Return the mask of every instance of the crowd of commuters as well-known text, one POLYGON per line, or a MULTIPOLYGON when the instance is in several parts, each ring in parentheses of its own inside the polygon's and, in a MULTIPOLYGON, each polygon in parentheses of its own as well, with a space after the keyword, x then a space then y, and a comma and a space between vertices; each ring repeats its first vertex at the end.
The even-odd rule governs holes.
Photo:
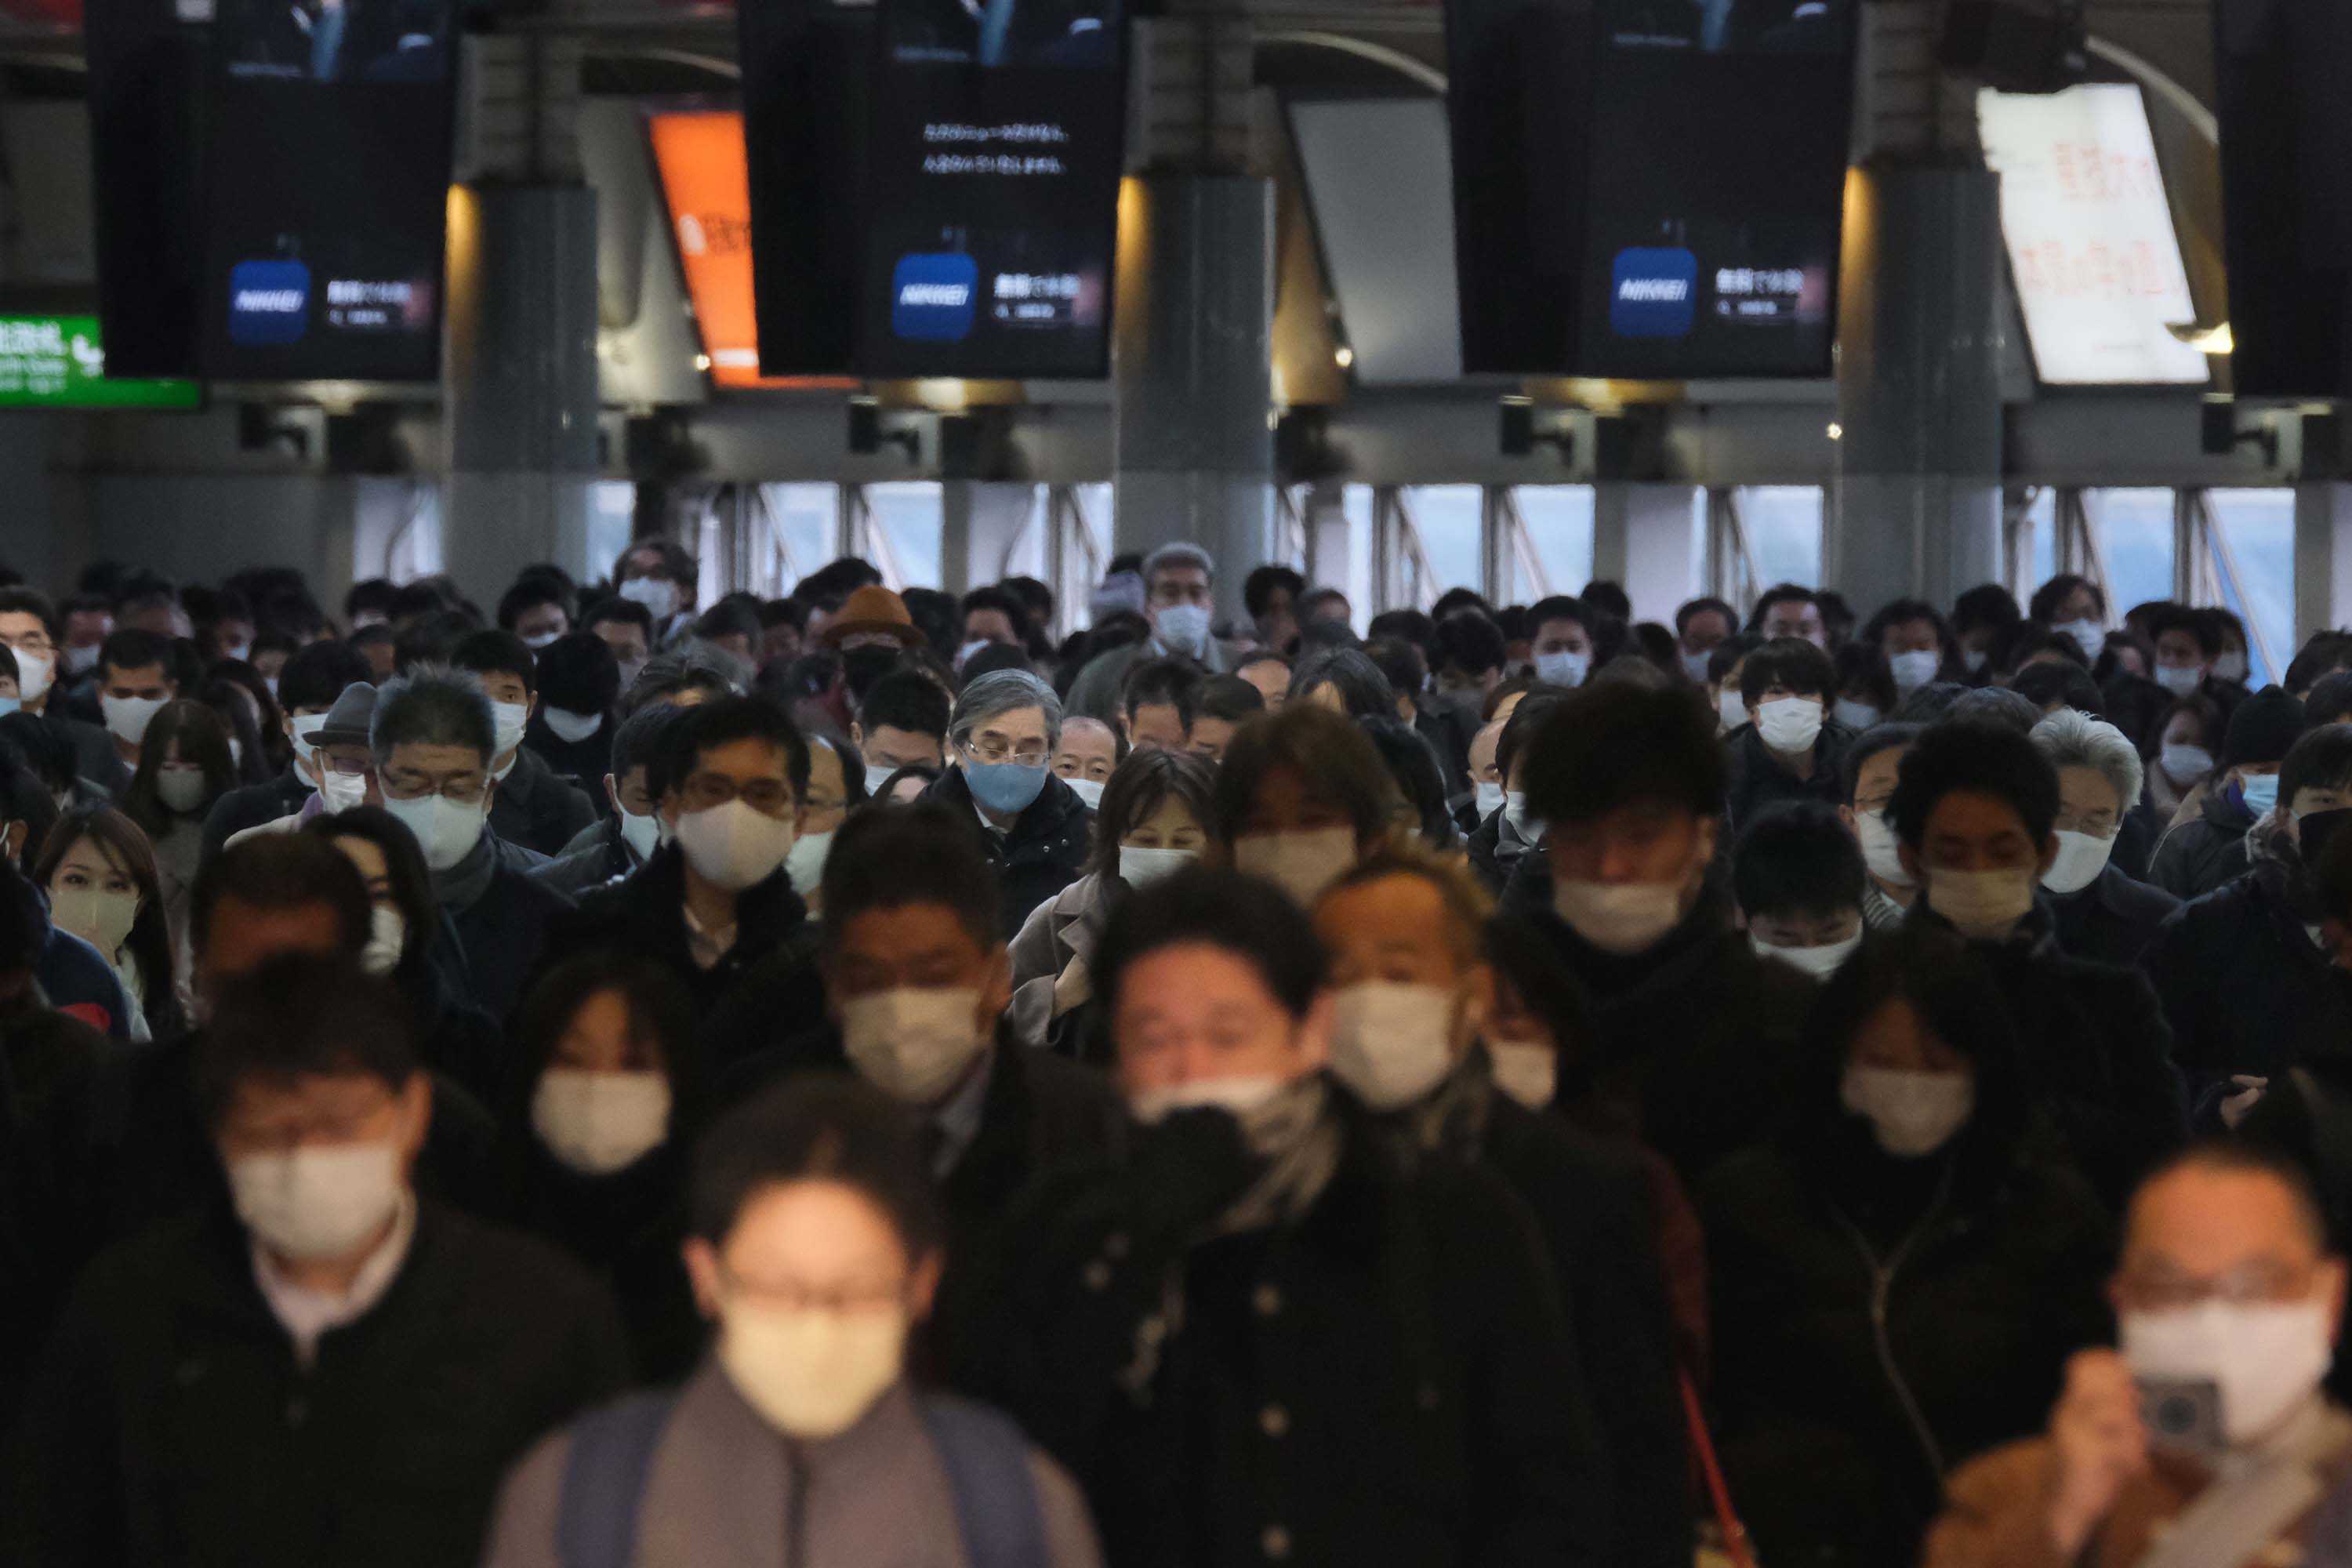
POLYGON ((839 560, 776 601, 702 596, 695 561, 648 539, 594 586, 534 567, 483 613, 449 582, 362 583, 331 612, 284 569, 201 588, 102 566, 68 599, 0 587, 0 1562, 41 1566, 1225 1568, 1279 1563, 1685 1568, 1705 1552, 1769 1568, 2203 1568, 2352 1562, 2352 1365, 2335 1370, 2352 1212, 2352 634, 2321 633, 2259 690, 2234 617, 2165 603, 2118 616, 2084 578, 1853 614, 1834 595, 1789 584, 1641 625, 1614 584, 1500 608, 1467 590, 1373 617, 1281 566, 1254 571, 1225 623, 1213 560, 1185 543, 1116 562, 1081 616, 1025 578, 950 597, 839 560))

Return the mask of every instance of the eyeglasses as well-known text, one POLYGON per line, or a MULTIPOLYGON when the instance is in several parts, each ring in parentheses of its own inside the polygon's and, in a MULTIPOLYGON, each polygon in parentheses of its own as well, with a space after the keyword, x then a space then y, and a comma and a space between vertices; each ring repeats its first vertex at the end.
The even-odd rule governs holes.
MULTIPOLYGON (((457 774, 446 779, 436 779, 428 775, 386 770, 381 773, 379 778, 384 795, 389 798, 402 800, 420 799, 436 794, 456 804, 471 805, 480 803, 488 789, 488 780, 478 773, 457 774)), ((343 770, 338 765, 334 771, 340 773, 343 770)))
POLYGON ((2309 1296, 2314 1281, 2314 1268, 2271 1258, 2255 1258, 2219 1277, 2203 1280, 2159 1266, 2119 1277, 2115 1287, 2118 1301, 2135 1310, 2158 1311, 2189 1309, 2212 1300, 2232 1305, 2258 1305, 2298 1300, 2309 1296))
POLYGON ((829 1310, 850 1314, 880 1312, 903 1303, 908 1281, 903 1278, 888 1282, 820 1289, 793 1282, 751 1281, 739 1275, 722 1258, 717 1267, 729 1293, 761 1307, 787 1310, 829 1310))
POLYGON ((788 816, 794 801, 788 783, 768 778, 743 783, 719 773, 698 772, 687 778, 681 793, 688 811, 699 812, 721 806, 739 798, 759 812, 772 816, 788 816))
POLYGON ((959 742, 962 750, 975 761, 986 765, 998 765, 1008 762, 1024 766, 1043 766, 1048 762, 1049 752, 1043 742, 1015 745, 996 735, 986 735, 976 740, 959 742))
POLYGON ((348 777, 364 776, 369 772, 369 764, 363 760, 346 758, 341 759, 327 758, 325 762, 326 771, 340 776, 348 777))

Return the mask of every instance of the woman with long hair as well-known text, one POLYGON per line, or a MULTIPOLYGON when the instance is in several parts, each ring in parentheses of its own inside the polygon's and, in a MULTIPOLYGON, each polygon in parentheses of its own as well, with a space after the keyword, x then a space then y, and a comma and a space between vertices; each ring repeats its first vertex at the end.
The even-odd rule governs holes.
POLYGON ((48 833, 31 879, 49 899, 52 921, 58 927, 92 944, 114 968, 131 1009, 126 1024, 132 1042, 176 1035, 185 1016, 177 994, 181 974, 156 860, 145 833, 125 813, 110 806, 71 811, 48 833))
POLYGON ((217 712, 205 702, 184 699, 170 701, 156 712, 142 738, 139 765, 121 802, 122 811, 146 834, 159 868, 165 910, 175 943, 184 947, 186 913, 198 863, 204 821, 215 802, 238 783, 227 728, 217 712))

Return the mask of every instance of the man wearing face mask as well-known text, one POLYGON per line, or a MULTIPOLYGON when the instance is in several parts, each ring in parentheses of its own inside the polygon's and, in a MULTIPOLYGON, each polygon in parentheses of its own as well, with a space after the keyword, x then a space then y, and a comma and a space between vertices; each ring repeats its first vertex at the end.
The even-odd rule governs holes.
POLYGON ((43 717, 73 742, 79 774, 116 798, 128 787, 134 763, 126 763, 106 729, 59 710, 59 685, 85 667, 94 674, 99 648, 88 647, 85 665, 61 671, 60 661, 70 658, 62 648, 60 618, 48 598, 35 590, 19 586, 0 589, 0 644, 8 647, 17 661, 21 710, 43 717))
POLYGON ((534 873, 540 879, 574 900, 634 873, 649 860, 668 835, 658 811, 667 780, 665 766, 669 727, 688 710, 657 702, 642 709, 618 726, 613 737, 608 771, 600 783, 607 806, 602 820, 575 837, 563 852, 534 873))
POLYGON ((524 744, 562 781, 587 794, 598 822, 610 816, 610 806, 604 799, 600 783, 610 771, 615 723, 613 715, 621 692, 619 665, 604 639, 582 633, 568 635, 532 653, 537 668, 537 705, 525 731, 524 744))
POLYGON ((373 774, 371 747, 372 721, 377 694, 375 687, 363 682, 349 687, 309 734, 310 744, 303 759, 310 774, 320 780, 320 788, 287 817, 232 835, 225 847, 232 848, 254 835, 293 831, 320 816, 333 816, 362 805, 380 804, 373 774))
POLYGON ((2143 958, 2167 918, 2181 906, 2179 900, 2126 874, 2116 859, 2133 807, 2141 798, 2146 772, 2137 752, 2119 729, 2080 710, 2062 710, 2042 720, 2029 737, 2057 771, 2060 785, 2059 854, 2042 883, 2053 905, 2059 947, 2071 956, 2109 963, 2136 964, 2143 958))
POLYGON ((436 899, 453 922, 466 958, 472 993, 464 999, 499 1020, 511 1015, 538 961, 552 920, 572 906, 567 897, 531 876, 547 858, 505 840, 488 821, 499 785, 492 773, 499 732, 490 700, 474 674, 426 666, 394 679, 378 692, 371 743, 382 803, 415 837, 433 878, 436 899))
POLYGON ((1315 922, 1333 962, 1332 1076, 1411 1147, 1490 1168, 1511 1184, 1536 1215, 1567 1291, 1569 1315, 1610 1469, 1613 1564, 1687 1565, 1693 1549, 1685 1479, 1689 1469, 1668 1310, 1647 1176, 1640 1156, 1520 1104, 1497 1089, 1483 1028, 1495 1008, 1496 975, 1483 951, 1489 901, 1458 868, 1414 851, 1389 849, 1363 862, 1322 898, 1315 922))
POLYGON ((501 838, 545 858, 562 853, 578 834, 593 825, 596 814, 585 793, 559 776, 539 752, 522 743, 540 708, 536 658, 511 633, 485 629, 459 640, 452 653, 452 666, 478 676, 491 702, 496 731, 491 776, 496 785, 488 819, 501 838))
POLYGON ((1540 688, 1517 704, 1495 742, 1494 763, 1500 781, 1496 804, 1465 843, 1471 868, 1491 894, 1500 898, 1525 860, 1537 859, 1543 835, 1543 823, 1528 809, 1526 760, 1529 742, 1565 695, 1540 688))
POLYGON ((1783 800, 1811 800, 1838 805, 1843 756, 1855 733, 1826 716, 1836 688, 1836 671, 1828 656, 1809 641, 1781 637, 1751 652, 1742 668, 1739 686, 1748 723, 1726 738, 1727 820, 1735 831, 1766 805, 1783 800))
POLYGON ((1527 756, 1528 806, 1547 824, 1543 850, 1552 878, 1552 908, 1522 916, 1546 937, 1591 1001, 1588 1050, 1597 1099, 1633 1117, 1645 1141, 1687 1179, 1762 1133, 1785 1096, 1788 1053, 1814 984, 1790 966, 1760 959, 1733 925, 1729 898, 1709 873, 1717 856, 1725 776, 1722 750, 1705 714, 1688 694, 1605 682, 1566 701, 1537 731, 1527 756))
POLYGON ((2108 1289, 2120 1325, 2120 1351, 2085 1350, 2074 1358, 2045 1435, 1990 1453, 1950 1478, 1946 1510, 1928 1538, 1926 1568, 2163 1568, 2336 1561, 2352 1516, 2352 1418, 2321 1391, 2346 1302, 2346 1263, 2330 1250, 2320 1209, 2303 1173, 2288 1163, 2241 1145, 2203 1145, 2179 1156, 2147 1179, 2132 1200, 2122 1261, 2108 1289))
POLYGON ((1867 875, 1859 850, 1835 813, 1819 802, 1785 802, 1767 807, 1743 830, 1733 857, 1733 889, 1754 952, 1825 983, 1853 957, 1863 944, 1865 924, 1861 905, 1867 875))
POLYGON ((619 597, 645 607, 654 622, 648 647, 656 650, 667 647, 683 634, 695 615, 694 600, 699 579, 699 566, 682 546, 668 539, 646 539, 634 543, 616 563, 613 577, 619 597))
POLYGON ((1530 668, 1537 680, 1563 689, 1580 688, 1596 664, 1596 628, 1592 613, 1579 600, 1563 595, 1537 602, 1527 613, 1530 636, 1530 668))
POLYGON ((2182 1084, 2168 1058, 2169 1034, 2146 980, 2137 972, 2066 957, 2054 940, 2053 917, 2038 889, 2058 857, 2059 781, 2050 763, 2023 734, 1986 724, 1948 721, 1929 728, 1905 758, 1888 813, 1900 839, 1904 868, 1924 889, 1907 921, 1955 932, 1968 942, 2016 1016, 2040 1101, 2095 1190, 2117 1211, 2141 1174, 2181 1142, 2186 1128, 2182 1084))
POLYGON ((573 596, 562 580, 535 573, 526 573, 501 596, 497 612, 498 627, 517 636, 534 654, 544 649, 571 631, 575 616, 573 596))
POLYGON ((99 670, 100 706, 119 758, 126 768, 136 769, 147 725, 161 708, 178 695, 177 661, 171 639, 159 634, 132 628, 119 631, 110 636, 101 650, 99 670))
POLYGON ((278 695, 293 760, 280 777, 224 794, 206 816, 199 851, 199 868, 215 858, 230 837, 245 830, 279 821, 300 812, 321 787, 314 758, 317 733, 342 692, 355 685, 372 682, 373 675, 365 659, 343 643, 324 640, 302 648, 288 661, 280 679, 278 695))
POLYGON ((0 1519, 0 1554, 16 1563, 462 1563, 475 1561, 502 1473, 547 1425, 615 1392, 626 1378, 626 1351, 609 1296, 551 1247, 479 1226, 418 1195, 414 1176, 436 1106, 396 994, 344 959, 286 954, 222 992, 196 1061, 196 1091, 233 1202, 154 1230, 91 1267, 39 1364, 26 1441, 9 1471, 16 1496, 0 1519))
POLYGON ((750 1047, 820 1016, 824 997, 808 953, 814 941, 804 901, 793 889, 788 865, 808 788, 810 760, 807 741, 780 709, 761 697, 724 698, 684 711, 663 736, 659 759, 649 766, 662 785, 658 815, 668 834, 637 873, 588 895, 576 913, 559 921, 550 939, 551 956, 604 950, 657 963, 671 973, 693 1001, 707 1058, 716 1070, 750 1047))
MULTIPOLYGON (((2323 927, 2327 913, 2318 874, 2324 854, 2352 816, 2352 725, 2337 724, 2313 731, 2295 743, 2280 773, 2280 808, 2256 825, 2249 836, 2252 868, 2246 874, 2175 910, 2145 959, 2171 1029, 2174 1061, 2189 1076, 2193 1102, 2204 1110, 2210 1100, 2283 1076, 2306 1058, 2329 1054, 2352 1028, 2352 978, 2338 967, 2323 927)), ((2220 1113, 2233 1120, 2233 1108, 2224 1100, 2220 1113)))
POLYGON ((1917 724, 1888 723, 1864 731, 1849 749, 1842 771, 1844 795, 1839 816, 1860 847, 1869 879, 1862 899, 1865 925, 1874 931, 1899 928, 1918 890, 1899 859, 1899 841, 1885 813, 1897 781, 1901 759, 1922 731, 1917 724))
POLYGON ((2209 784, 2202 806, 2196 816, 2179 822, 2163 837, 2149 868, 2148 881, 2185 901, 2206 894, 2243 874, 2248 868, 2247 833, 2280 804, 2279 765, 2305 730, 2303 704, 2275 686, 2243 700, 2230 716, 2218 776, 2209 784))
POLYGON ((949 726, 949 770, 921 797, 972 822, 998 883, 1006 940, 1015 934, 1033 910, 1084 874, 1091 847, 1092 813, 1067 783, 1050 769, 1061 738, 1064 708, 1049 685, 1025 671, 1007 670, 986 674, 965 688, 954 705, 949 726))
POLYGON ((1117 722, 1119 697, 1128 670, 1141 660, 1175 655, 1192 658, 1210 674, 1233 673, 1238 665, 1236 650, 1211 636, 1215 567, 1210 555, 1194 543, 1180 542, 1160 546, 1143 563, 1147 613, 1153 633, 1146 641, 1113 648, 1094 658, 1082 668, 1069 689, 1068 710, 1111 723, 1117 722))
POLYGON ((961 1384, 1005 1405, 1079 1479, 1103 1532, 1107 1560, 1125 1564, 1232 1568, 1274 1562, 1512 1565, 1609 1562, 1607 1499, 1556 1274, 1527 1207, 1493 1172, 1437 1161, 1400 1163, 1394 1144, 1323 1079, 1334 1019, 1325 957, 1306 915, 1269 885, 1198 868, 1137 893, 1115 910, 1099 951, 1099 990, 1135 1129, 1121 1167, 1073 1172, 1037 1186, 1005 1219, 1023 1245, 993 1249, 956 1316, 961 1384))

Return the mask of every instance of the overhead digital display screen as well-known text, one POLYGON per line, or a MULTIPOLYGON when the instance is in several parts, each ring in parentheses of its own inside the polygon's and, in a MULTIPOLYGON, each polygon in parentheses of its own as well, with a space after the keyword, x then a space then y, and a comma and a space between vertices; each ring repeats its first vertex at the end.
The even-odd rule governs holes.
POLYGON ((225 0, 215 21, 213 122, 207 155, 207 260, 203 310, 203 363, 212 376, 237 379, 426 380, 437 374, 446 224, 455 107, 454 9, 448 0, 351 0, 311 5, 225 0))
POLYGON ((859 367, 874 376, 1097 377, 1107 374, 1118 188, 1122 159, 1126 11, 1120 0, 882 0, 867 157, 873 190, 860 278, 859 367))
POLYGON ((2209 379, 2206 356, 2173 337, 2169 325, 2193 323, 2196 314, 2145 107, 2137 85, 2081 85, 2053 96, 1979 92, 1980 135, 1988 163, 2001 176, 2002 232, 2038 374, 2044 382, 2062 384, 2203 384, 2209 379))
POLYGON ((1473 372, 1545 373, 1632 378, 1827 375, 1833 342, 1856 18, 1851 0, 1447 0, 1457 223, 1465 367, 1473 372))
POLYGON ((0 316, 0 407, 68 409, 129 407, 184 410, 201 407, 204 394, 199 383, 182 379, 112 378, 108 375, 98 318, 77 316, 0 316))

